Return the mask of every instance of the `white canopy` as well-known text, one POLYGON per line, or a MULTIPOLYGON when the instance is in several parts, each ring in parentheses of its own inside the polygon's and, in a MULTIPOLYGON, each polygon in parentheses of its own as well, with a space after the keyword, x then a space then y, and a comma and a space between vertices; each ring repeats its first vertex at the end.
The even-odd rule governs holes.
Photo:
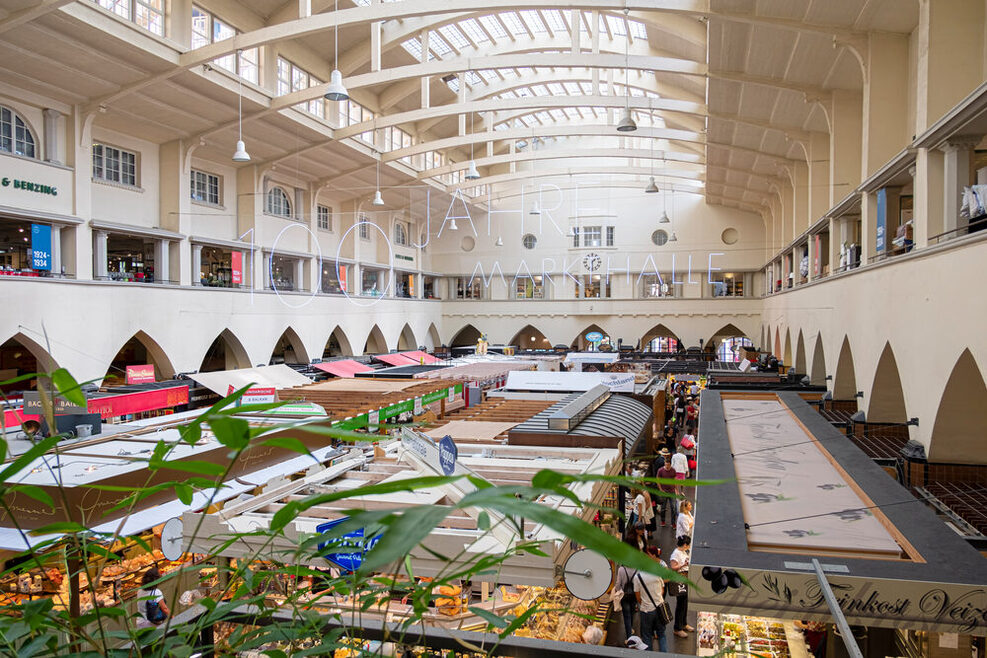
POLYGON ((235 390, 251 384, 257 387, 289 388, 311 384, 312 380, 283 364, 269 366, 191 374, 190 378, 221 396, 227 396, 231 385, 235 390))

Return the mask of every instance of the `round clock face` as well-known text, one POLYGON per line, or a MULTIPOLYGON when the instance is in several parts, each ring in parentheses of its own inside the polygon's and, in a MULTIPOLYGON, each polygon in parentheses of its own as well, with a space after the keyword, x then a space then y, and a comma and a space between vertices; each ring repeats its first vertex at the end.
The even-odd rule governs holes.
POLYGON ((595 253, 589 253, 584 256, 583 261, 583 265, 587 270, 592 272, 598 270, 602 261, 601 257, 595 253))

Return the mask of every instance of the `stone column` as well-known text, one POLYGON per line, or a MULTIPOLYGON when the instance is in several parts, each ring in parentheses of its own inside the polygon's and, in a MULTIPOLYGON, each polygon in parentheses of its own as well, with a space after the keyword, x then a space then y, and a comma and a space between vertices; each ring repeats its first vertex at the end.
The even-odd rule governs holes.
POLYGON ((44 139, 44 160, 56 164, 61 164, 62 160, 59 156, 59 123, 63 113, 53 109, 47 108, 43 110, 44 129, 43 133, 44 139))
MULTIPOLYGON (((971 179, 971 160, 974 148, 980 140, 980 135, 950 138, 941 148, 943 152, 943 231, 949 231, 967 224, 967 220, 961 219, 959 215, 964 187, 970 185, 971 179)), ((957 236, 953 234, 949 238, 957 236)))
POLYGON ((203 272, 202 271, 202 261, 201 257, 202 253, 202 245, 193 243, 191 246, 191 271, 190 275, 192 285, 200 285, 203 272))
POLYGON ((94 278, 100 279, 104 279, 108 277, 107 248, 108 234, 104 231, 93 231, 94 278))
POLYGON ((301 291, 307 289, 305 285, 304 274, 305 276, 305 262, 312 259, 306 259, 300 258, 294 261, 294 290, 301 291))
POLYGON ((154 281, 157 283, 165 283, 170 281, 170 241, 165 239, 161 239, 156 241, 154 246, 155 250, 154 258, 155 262, 154 281))

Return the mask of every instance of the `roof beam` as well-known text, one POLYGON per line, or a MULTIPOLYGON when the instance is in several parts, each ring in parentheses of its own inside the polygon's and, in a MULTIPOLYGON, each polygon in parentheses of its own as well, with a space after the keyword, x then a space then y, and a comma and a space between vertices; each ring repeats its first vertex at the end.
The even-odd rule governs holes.
POLYGON ((811 100, 824 100, 830 98, 830 91, 824 88, 790 82, 777 78, 757 76, 734 72, 718 72, 710 71, 707 76, 712 80, 720 80, 755 85, 803 94, 807 103, 811 100))
MULTIPOLYGON (((531 180, 545 178, 573 176, 598 176, 602 177, 619 176, 639 176, 642 180, 651 175, 651 168, 641 167, 630 167, 606 168, 599 166, 584 166, 533 171, 528 170, 495 175, 485 177, 479 181, 475 181, 475 185, 467 184, 446 185, 446 190, 451 193, 458 188, 468 189, 477 185, 493 185, 512 182, 518 180, 531 180)), ((691 181, 697 181, 697 177, 690 172, 678 172, 671 170, 666 170, 661 176, 691 181)), ((703 190, 703 185, 696 185, 682 190, 701 194, 703 190)))
POLYGON ((76 0, 43 0, 36 4, 17 11, 10 12, 0 20, 0 34, 4 33, 33 21, 47 14, 75 1, 76 0))

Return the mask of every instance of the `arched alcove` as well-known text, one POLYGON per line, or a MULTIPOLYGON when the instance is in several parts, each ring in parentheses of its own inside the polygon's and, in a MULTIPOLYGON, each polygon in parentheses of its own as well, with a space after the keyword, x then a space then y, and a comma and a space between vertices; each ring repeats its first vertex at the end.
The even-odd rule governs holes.
POLYGON ((449 344, 450 347, 462 347, 475 345, 481 336, 480 331, 470 324, 462 328, 454 335, 449 344))
POLYGON ((905 406, 903 390, 895 357, 890 343, 886 343, 879 360, 869 396, 869 404, 866 415, 867 420, 871 422, 906 422, 908 418, 905 406))
POLYGON ((811 365, 810 381, 814 385, 825 385, 826 379, 826 369, 824 348, 823 343, 823 339, 821 334, 817 334, 811 365))
POLYGON ((774 340, 772 348, 772 354, 779 359, 783 357, 781 339, 781 328, 779 327, 776 331, 774 335, 774 340))
POLYGON ((309 364, 310 360, 302 342, 296 331, 291 327, 287 327, 279 338, 272 351, 269 361, 271 365, 280 363, 291 364, 309 364))
MULTIPOLYGON (((23 375, 40 372, 50 372, 57 369, 57 365, 47 351, 37 343, 22 333, 18 333, 0 344, 0 382, 23 375)), ((35 380, 26 380, 1 387, 0 391, 8 392, 36 388, 35 380)))
POLYGON ((435 348, 441 345, 441 340, 437 329, 434 323, 431 323, 425 335, 425 346, 428 351, 434 351, 435 348))
POLYGON ((322 358, 325 359, 341 356, 352 356, 353 352, 350 341, 341 327, 337 325, 330 334, 323 350, 322 358))
POLYGON ((753 341, 740 329, 732 323, 728 323, 712 334, 703 347, 715 350, 719 361, 736 362, 741 361, 740 352, 741 347, 754 347, 753 341))
POLYGON ((143 331, 139 331, 124 343, 113 359, 102 382, 104 386, 114 386, 126 384, 126 366, 153 365, 156 381, 173 378, 175 370, 163 349, 156 341, 143 331))
POLYGON ((224 329, 217 337, 206 351, 199 368, 199 372, 206 372, 246 368, 251 366, 248 355, 241 341, 228 329, 224 329))
POLYGON ((379 327, 375 324, 371 329, 366 340, 365 345, 363 350, 363 354, 379 354, 388 352, 387 345, 383 334, 379 327))
POLYGON ((592 344, 586 339, 586 335, 595 332, 597 332, 603 335, 603 341, 599 343, 600 347, 604 349, 610 344, 615 350, 616 346, 612 341, 608 333, 602 329, 598 324, 591 324, 578 333, 570 344, 575 349, 581 351, 587 350, 591 348, 592 344))
POLYGON ((853 357, 849 342, 848 337, 844 337, 835 372, 833 386, 833 398, 837 400, 854 400, 857 390, 854 367, 853 357))
POLYGON ((642 351, 655 352, 673 352, 677 351, 680 343, 679 337, 664 324, 659 323, 647 331, 641 338, 640 347, 642 351))
POLYGON ((802 330, 799 330, 796 345, 794 366, 796 373, 804 374, 808 373, 807 366, 804 337, 802 330))
POLYGON ((543 332, 530 324, 525 326, 512 337, 508 344, 516 347, 520 350, 543 349, 551 349, 552 346, 549 340, 543 332))
POLYGON ((786 330, 785 337, 782 359, 783 365, 791 367, 793 364, 792 345, 791 340, 790 330, 786 330))
POLYGON ((409 325, 405 324, 398 338, 397 345, 397 349, 401 351, 416 350, 418 347, 417 339, 413 331, 409 325))
POLYGON ((981 372, 970 350, 966 348, 956 362, 943 390, 930 439, 929 456, 930 461, 987 464, 987 389, 981 372))

